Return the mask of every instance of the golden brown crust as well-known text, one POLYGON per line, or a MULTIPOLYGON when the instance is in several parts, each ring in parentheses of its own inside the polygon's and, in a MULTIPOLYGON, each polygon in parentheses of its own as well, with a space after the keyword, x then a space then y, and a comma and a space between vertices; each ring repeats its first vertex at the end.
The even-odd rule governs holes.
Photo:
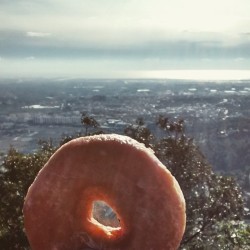
POLYGON ((55 153, 40 172, 30 188, 26 197, 23 211, 26 232, 30 243, 33 250, 56 249, 61 250, 84 249, 84 246, 96 249, 127 249, 164 250, 177 249, 185 229, 185 203, 183 195, 177 182, 171 174, 154 155, 153 152, 129 137, 112 134, 79 138, 64 145, 55 153), (103 200, 117 212, 121 221, 121 228, 107 228, 95 222, 91 216, 92 204, 96 200, 103 200))

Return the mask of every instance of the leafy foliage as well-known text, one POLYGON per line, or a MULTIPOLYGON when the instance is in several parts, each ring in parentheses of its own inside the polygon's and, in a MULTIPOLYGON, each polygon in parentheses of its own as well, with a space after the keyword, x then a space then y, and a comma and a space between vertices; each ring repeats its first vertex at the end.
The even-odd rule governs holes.
POLYGON ((0 192, 1 196, 0 217, 0 243, 1 249, 28 249, 29 245, 23 229, 23 221, 22 210, 24 198, 28 189, 38 172, 47 161, 54 151, 54 148, 50 142, 41 141, 40 144, 41 148, 36 153, 30 154, 24 154, 20 153, 13 148, 10 149, 1 166, 0 171, 0 192))
POLYGON ((200 151, 195 145, 192 139, 188 138, 185 134, 185 128, 183 120, 172 121, 165 117, 159 116, 156 122, 162 135, 158 138, 152 134, 142 121, 136 121, 136 125, 131 125, 125 130, 125 134, 131 136, 137 140, 144 143, 152 148, 157 156, 168 168, 178 181, 184 194, 187 207, 187 222, 185 234, 182 241, 181 249, 218 249, 218 242, 222 243, 220 249, 234 249, 235 246, 242 247, 246 247, 250 245, 249 238, 250 240, 249 228, 244 230, 245 234, 241 234, 235 229, 240 240, 236 240, 233 233, 228 233, 232 220, 235 225, 243 219, 244 211, 244 204, 242 194, 240 188, 232 177, 219 176, 213 172, 211 167, 207 162, 205 158, 200 151))
MULTIPOLYGON (((135 123, 128 126, 124 131, 125 134, 143 143, 148 147, 152 148, 159 159, 167 166, 178 181, 184 193, 187 206, 187 228, 180 249, 248 249, 250 236, 250 228, 242 222, 244 207, 241 191, 233 178, 226 177, 215 174, 200 151, 195 145, 192 139, 188 138, 185 134, 185 125, 183 120, 172 121, 160 115, 156 122, 158 129, 157 133, 158 137, 152 133, 145 123, 142 118, 138 118, 135 123)), ((23 220, 22 211, 23 201, 28 189, 38 172, 56 150, 51 141, 39 141, 40 148, 35 153, 27 154, 20 153, 11 147, 0 167, 0 192, 1 196, 0 217, 0 243, 1 249, 29 249, 29 245, 23 230, 23 220)), ((89 135, 89 128, 94 134, 101 133, 98 122, 84 114, 81 119, 82 123, 85 128, 85 135, 89 135)), ((82 134, 78 134, 74 136, 64 136, 60 144, 61 145, 82 134)))
POLYGON ((92 128, 98 128, 100 126, 98 122, 92 117, 87 115, 86 113, 82 113, 81 118, 81 122, 84 127, 85 127, 85 136, 89 135, 89 129, 92 128))
POLYGON ((146 147, 153 147, 152 143, 154 138, 153 135, 150 130, 146 127, 143 119, 142 118, 138 118, 135 124, 132 124, 126 127, 124 131, 124 134, 140 142, 145 144, 146 147))

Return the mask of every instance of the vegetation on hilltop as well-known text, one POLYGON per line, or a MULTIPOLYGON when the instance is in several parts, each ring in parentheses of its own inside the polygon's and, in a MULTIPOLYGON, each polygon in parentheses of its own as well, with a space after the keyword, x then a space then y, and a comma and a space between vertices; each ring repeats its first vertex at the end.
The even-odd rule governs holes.
MULTIPOLYGON (((178 181, 183 191, 186 200, 187 208, 187 224, 186 231, 181 244, 181 249, 247 249, 250 245, 250 228, 242 222, 244 211, 244 204, 242 194, 240 188, 232 177, 226 177, 215 174, 200 151, 195 145, 192 139, 185 135, 185 125, 183 120, 172 121, 165 117, 159 116, 156 122, 158 126, 158 130, 154 135, 140 117, 135 123, 128 126, 124 131, 125 134, 143 143, 148 147, 152 148, 159 159, 167 166, 178 181)), ((2 249, 29 249, 29 245, 23 229, 23 220, 22 211, 23 201, 28 188, 33 181, 38 171, 40 170, 57 148, 53 145, 52 141, 40 141, 40 147, 35 153, 25 154, 19 152, 13 148, 11 148, 1 164, 0 169, 0 192, 1 196, 0 217, 0 245, 2 249)), ((85 135, 90 134, 90 131, 100 133, 98 122, 93 118, 83 114, 81 120, 82 123, 85 128, 85 135)), ((75 136, 67 136, 62 138, 61 145, 72 139, 75 136)))

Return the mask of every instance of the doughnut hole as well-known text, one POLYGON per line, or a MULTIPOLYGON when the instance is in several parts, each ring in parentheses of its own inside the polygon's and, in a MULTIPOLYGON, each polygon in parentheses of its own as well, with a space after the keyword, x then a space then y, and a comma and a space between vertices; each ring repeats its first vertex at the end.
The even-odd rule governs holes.
POLYGON ((83 219, 82 222, 82 230, 86 232, 94 241, 99 242, 106 242, 109 246, 117 244, 127 238, 127 227, 123 219, 122 214, 118 213, 114 203, 113 202, 111 195, 107 195, 108 191, 104 188, 96 187, 92 187, 84 190, 82 195, 83 199, 79 203, 77 211, 78 217, 83 219))
POLYGON ((92 204, 92 219, 93 219, 104 226, 104 228, 109 228, 109 230, 113 228, 117 230, 121 229, 121 226, 120 221, 118 216, 112 208, 112 207, 108 205, 105 201, 99 200, 95 200, 92 204))

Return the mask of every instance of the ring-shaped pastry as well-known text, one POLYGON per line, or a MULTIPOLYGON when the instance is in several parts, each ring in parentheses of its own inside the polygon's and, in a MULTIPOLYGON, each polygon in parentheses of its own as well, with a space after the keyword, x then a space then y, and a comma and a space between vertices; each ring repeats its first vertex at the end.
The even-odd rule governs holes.
POLYGON ((62 146, 50 159, 40 172, 28 191, 23 208, 25 229, 28 239, 33 250, 78 250, 82 249, 151 250, 173 250, 178 248, 184 232, 186 219, 185 214, 185 201, 181 190, 176 180, 166 168, 155 156, 153 151, 129 137, 112 134, 110 135, 100 135, 78 138, 62 146), (103 225, 93 218, 92 213, 93 201, 101 200, 107 203, 118 215, 120 222, 120 227, 115 228, 103 225))

